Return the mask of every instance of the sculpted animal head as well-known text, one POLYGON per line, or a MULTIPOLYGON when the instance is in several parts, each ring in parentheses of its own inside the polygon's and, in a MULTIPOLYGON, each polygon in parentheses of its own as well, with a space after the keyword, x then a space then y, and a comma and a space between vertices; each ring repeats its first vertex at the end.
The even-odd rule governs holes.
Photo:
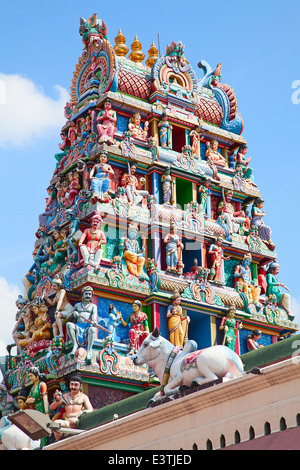
POLYGON ((136 354, 130 356, 133 361, 135 365, 140 365, 151 362, 157 358, 161 353, 161 339, 158 328, 156 327, 153 332, 148 335, 145 339, 140 347, 136 353, 136 354))

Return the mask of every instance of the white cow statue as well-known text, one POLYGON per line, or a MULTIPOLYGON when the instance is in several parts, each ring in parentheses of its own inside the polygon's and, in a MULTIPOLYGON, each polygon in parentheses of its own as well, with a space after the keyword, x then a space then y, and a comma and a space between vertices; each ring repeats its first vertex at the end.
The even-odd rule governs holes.
POLYGON ((188 387, 205 384, 220 378, 233 378, 238 377, 244 374, 244 366, 239 356, 232 350, 226 346, 220 345, 209 347, 205 349, 197 351, 197 345, 195 341, 191 340, 187 341, 183 349, 177 348, 166 339, 160 336, 157 326, 152 333, 147 336, 138 350, 135 354, 130 356, 135 365, 141 365, 145 363, 152 367, 159 379, 163 389, 154 396, 153 401, 157 401, 165 396, 170 396, 188 387))

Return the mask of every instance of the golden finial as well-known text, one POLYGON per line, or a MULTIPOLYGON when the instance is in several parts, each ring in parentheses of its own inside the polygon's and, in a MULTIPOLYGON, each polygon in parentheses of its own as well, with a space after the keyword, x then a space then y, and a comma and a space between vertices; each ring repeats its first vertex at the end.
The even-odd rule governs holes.
POLYGON ((146 62, 146 65, 150 68, 152 68, 158 57, 158 53, 159 54, 154 42, 154 40, 151 45, 149 50, 148 51, 148 58, 146 62))
POLYGON ((123 57, 128 53, 129 49, 126 45, 126 40, 120 28, 119 31, 115 39, 115 43, 114 50, 117 56, 123 56, 123 57))
POLYGON ((137 37, 137 35, 136 35, 132 44, 131 45, 132 52, 130 53, 129 58, 131 61, 139 63, 140 62, 142 62, 145 56, 145 55, 142 51, 142 46, 137 37))

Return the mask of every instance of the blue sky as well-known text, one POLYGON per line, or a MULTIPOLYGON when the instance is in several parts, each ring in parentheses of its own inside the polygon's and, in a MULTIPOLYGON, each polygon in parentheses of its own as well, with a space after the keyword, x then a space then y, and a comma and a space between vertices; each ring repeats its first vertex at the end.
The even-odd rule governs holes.
POLYGON ((145 3, 129 1, 102 2, 70 0, 45 2, 34 0, 12 0, 1 4, 0 11, 0 153, 1 182, 0 189, 1 211, 0 254, 0 341, 11 341, 8 337, 14 323, 15 308, 14 303, 18 292, 23 290, 22 278, 32 264, 32 253, 39 214, 44 210, 46 190, 55 167, 54 154, 59 151, 60 129, 64 122, 63 107, 68 98, 73 72, 82 51, 82 41, 78 32, 80 16, 87 18, 95 13, 106 22, 111 44, 121 27, 129 48, 136 34, 143 46, 145 55, 154 39, 157 47, 159 34, 161 54, 171 42, 181 40, 185 45, 185 55, 200 79, 203 74, 196 64, 204 58, 214 69, 218 62, 222 62, 222 81, 233 87, 245 125, 243 134, 248 144, 248 155, 252 157, 255 180, 265 200, 265 223, 271 226, 280 264, 279 280, 291 288, 295 310, 300 311, 300 299, 298 273, 300 257, 298 243, 300 227, 297 205, 299 198, 299 181, 300 75, 299 60, 300 28, 300 0, 274 1, 238 1, 234 0, 207 2, 188 0, 184 2, 157 0, 145 3))

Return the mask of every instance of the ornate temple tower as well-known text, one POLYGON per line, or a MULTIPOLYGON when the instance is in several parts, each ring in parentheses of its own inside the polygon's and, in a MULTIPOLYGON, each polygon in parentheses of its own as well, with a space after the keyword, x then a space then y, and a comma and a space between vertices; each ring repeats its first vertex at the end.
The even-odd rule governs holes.
POLYGON ((200 348, 224 343, 241 355, 250 348, 268 345, 298 330, 289 307, 289 295, 277 279, 279 267, 260 192, 255 183, 243 131, 243 120, 237 112, 237 100, 232 88, 221 81, 221 63, 214 70, 204 61, 198 63, 200 79, 184 57, 184 44, 173 41, 161 57, 153 42, 146 58, 136 35, 129 48, 120 29, 113 46, 108 40, 106 24, 94 15, 87 20, 80 19, 80 32, 83 42, 83 51, 73 74, 70 99, 65 108, 66 121, 61 131, 60 151, 55 156, 55 168, 49 182, 47 207, 40 216, 35 245, 33 265, 24 279, 25 293, 18 301, 18 324, 13 332, 19 353, 10 359, 9 369, 5 376, 5 384, 13 396, 28 383, 27 366, 32 363, 47 375, 49 399, 71 371, 80 371, 84 386, 95 409, 157 385, 158 381, 147 367, 135 366, 127 354, 138 347, 145 335, 155 327, 175 345, 182 346, 187 338, 195 340, 200 348))

